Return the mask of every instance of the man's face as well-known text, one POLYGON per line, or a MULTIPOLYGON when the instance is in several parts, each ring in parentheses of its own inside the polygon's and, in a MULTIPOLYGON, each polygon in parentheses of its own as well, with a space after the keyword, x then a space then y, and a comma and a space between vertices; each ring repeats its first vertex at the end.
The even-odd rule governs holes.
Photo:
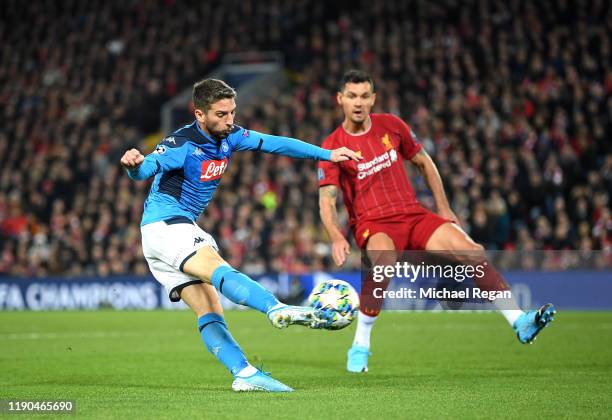
POLYGON ((205 129, 212 137, 220 139, 227 137, 229 135, 233 128, 234 117, 236 112, 236 104, 234 98, 229 98, 227 99, 222 99, 212 104, 209 109, 205 112, 199 109, 195 110, 196 119, 203 124, 205 129))
POLYGON ((363 123, 367 118, 375 102, 376 95, 372 90, 372 85, 368 82, 362 82, 360 83, 346 83, 342 91, 337 93, 337 102, 342 107, 345 117, 357 124, 363 123))

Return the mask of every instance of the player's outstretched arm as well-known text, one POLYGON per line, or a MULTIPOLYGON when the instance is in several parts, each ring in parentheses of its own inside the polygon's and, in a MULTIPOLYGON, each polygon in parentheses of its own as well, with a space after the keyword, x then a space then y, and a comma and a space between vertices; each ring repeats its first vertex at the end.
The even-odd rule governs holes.
POLYGON ((129 178, 136 180, 144 180, 157 173, 159 166, 155 160, 142 155, 139 150, 133 148, 125 152, 121 159, 121 164, 127 171, 129 178))
POLYGON ((333 150, 328 150, 305 142, 294 138, 264 134, 256 131, 243 129, 242 134, 236 134, 242 136, 234 148, 237 150, 249 150, 260 151, 296 158, 304 158, 318 160, 337 162, 352 160, 358 161, 362 159, 351 150, 347 148, 341 148, 333 150))
POLYGON ((332 257, 337 266, 343 266, 347 256, 350 252, 350 245, 342 233, 338 223, 337 210, 336 206, 338 189, 335 185, 326 185, 319 188, 319 196, 320 216, 324 226, 332 242, 332 257))
POLYGON ((432 159, 424 149, 422 149, 410 160, 419 170, 425 179, 428 186, 432 192, 439 215, 456 223, 459 224, 459 220, 451 209, 445 193, 442 181, 436 166, 432 159))
POLYGON ((159 144, 154 151, 145 157, 136 149, 131 149, 125 152, 121 160, 121 164, 127 171, 129 178, 136 180, 144 180, 160 172, 169 171, 182 167, 188 150, 183 139, 172 136, 165 139, 159 144))

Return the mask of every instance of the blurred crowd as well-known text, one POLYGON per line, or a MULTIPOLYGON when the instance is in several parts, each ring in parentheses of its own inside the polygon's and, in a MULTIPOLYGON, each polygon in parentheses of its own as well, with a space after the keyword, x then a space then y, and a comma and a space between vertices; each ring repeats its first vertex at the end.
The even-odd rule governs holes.
MULTIPOLYGON (((4 1, 2 9, 0 68, 0 274, 20 276, 146 274, 148 270, 140 248, 139 222, 149 183, 129 181, 117 162, 127 148, 142 147, 142 137, 159 129, 159 105, 213 69, 225 53, 275 49, 284 52, 291 87, 273 92, 256 106, 240 107, 236 123, 257 130, 296 137, 318 144, 341 122, 341 114, 334 101, 339 78, 346 69, 359 66, 375 77, 378 100, 375 111, 396 113, 409 123, 438 166, 454 210, 471 236, 491 250, 575 249, 585 251, 611 249, 612 133, 612 6, 604 0, 578 2, 561 0, 527 1, 355 1, 321 2, 313 0, 257 2, 250 0, 217 3, 164 1, 4 1)), ((298 272, 333 269, 327 240, 318 216, 316 163, 247 152, 235 154, 212 203, 198 222, 217 239, 223 256, 233 265, 251 274, 273 271, 298 272)), ((433 209, 433 201, 424 181, 407 165, 421 203, 433 209)), ((359 267, 360 254, 354 250, 345 268, 359 267)), ((339 220, 346 225, 344 210, 339 220)))

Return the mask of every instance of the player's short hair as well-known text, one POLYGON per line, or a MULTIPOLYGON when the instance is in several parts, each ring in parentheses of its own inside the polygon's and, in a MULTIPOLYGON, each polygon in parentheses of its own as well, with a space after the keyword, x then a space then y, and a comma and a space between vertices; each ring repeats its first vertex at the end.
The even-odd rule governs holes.
POLYGON ((341 93, 344 89, 347 83, 361 83, 368 82, 371 86, 373 92, 375 89, 374 82, 371 76, 366 72, 361 70, 355 69, 350 69, 344 73, 341 79, 339 86, 339 90, 341 93))
POLYGON ((204 79, 194 84, 193 91, 193 101, 195 108, 206 112, 212 104, 220 100, 235 98, 237 94, 235 90, 222 80, 214 79, 204 79))

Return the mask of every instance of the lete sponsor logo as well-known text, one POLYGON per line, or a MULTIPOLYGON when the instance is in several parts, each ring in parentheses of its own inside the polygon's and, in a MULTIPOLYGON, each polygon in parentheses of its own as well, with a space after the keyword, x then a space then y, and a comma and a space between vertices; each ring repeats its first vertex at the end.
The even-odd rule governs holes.
POLYGON ((228 158, 221 160, 213 160, 203 161, 201 167, 201 174, 200 181, 203 182, 219 179, 223 174, 227 168, 228 164, 228 158))

